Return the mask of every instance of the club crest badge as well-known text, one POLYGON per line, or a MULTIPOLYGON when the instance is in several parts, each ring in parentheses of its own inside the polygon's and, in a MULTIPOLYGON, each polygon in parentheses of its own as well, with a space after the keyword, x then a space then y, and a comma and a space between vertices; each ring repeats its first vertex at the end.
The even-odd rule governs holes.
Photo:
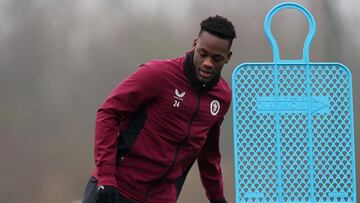
POLYGON ((220 104, 218 100, 213 100, 210 104, 210 111, 213 116, 216 116, 218 113, 220 109, 220 104))

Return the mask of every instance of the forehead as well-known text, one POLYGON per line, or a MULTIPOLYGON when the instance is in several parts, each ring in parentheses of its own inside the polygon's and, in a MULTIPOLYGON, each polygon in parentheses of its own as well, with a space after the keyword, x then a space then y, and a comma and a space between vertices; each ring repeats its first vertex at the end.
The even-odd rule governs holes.
POLYGON ((229 40, 220 38, 205 31, 200 34, 197 40, 198 49, 199 48, 201 48, 207 50, 205 51, 221 54, 226 54, 229 52, 230 48, 230 42, 229 40))

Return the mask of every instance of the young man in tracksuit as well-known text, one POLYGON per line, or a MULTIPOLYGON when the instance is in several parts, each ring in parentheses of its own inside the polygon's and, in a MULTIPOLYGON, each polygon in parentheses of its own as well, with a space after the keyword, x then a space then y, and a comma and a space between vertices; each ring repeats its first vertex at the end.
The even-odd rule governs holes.
POLYGON ((197 160, 203 185, 207 196, 211 203, 226 203, 224 196, 220 160, 219 142, 220 126, 229 107, 231 99, 231 91, 227 84, 220 76, 223 65, 228 62, 232 54, 231 49, 232 41, 236 36, 232 23, 225 18, 220 16, 208 18, 201 22, 201 28, 198 37, 194 40, 192 50, 188 52, 182 57, 165 60, 153 60, 140 66, 135 72, 117 86, 107 98, 97 113, 95 135, 95 159, 96 167, 85 189, 84 203, 121 203, 125 202, 158 203, 175 203, 178 197, 187 174, 196 159, 197 160))

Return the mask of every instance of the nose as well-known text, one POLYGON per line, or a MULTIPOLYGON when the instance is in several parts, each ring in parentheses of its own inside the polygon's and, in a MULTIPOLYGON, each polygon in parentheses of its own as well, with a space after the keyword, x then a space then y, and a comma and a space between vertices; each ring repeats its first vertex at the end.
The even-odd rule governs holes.
POLYGON ((203 61, 202 65, 203 67, 211 69, 212 68, 214 68, 214 65, 210 57, 208 57, 203 61))

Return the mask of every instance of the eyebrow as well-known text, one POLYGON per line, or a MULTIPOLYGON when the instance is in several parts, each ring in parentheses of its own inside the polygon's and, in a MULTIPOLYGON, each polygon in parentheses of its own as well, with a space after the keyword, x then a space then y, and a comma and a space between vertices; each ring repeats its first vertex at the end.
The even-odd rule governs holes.
POLYGON ((199 48, 201 52, 202 51, 205 52, 207 54, 212 56, 213 57, 222 57, 220 58, 225 59, 225 56, 224 56, 220 54, 212 54, 214 55, 208 54, 210 53, 203 48, 199 48))

